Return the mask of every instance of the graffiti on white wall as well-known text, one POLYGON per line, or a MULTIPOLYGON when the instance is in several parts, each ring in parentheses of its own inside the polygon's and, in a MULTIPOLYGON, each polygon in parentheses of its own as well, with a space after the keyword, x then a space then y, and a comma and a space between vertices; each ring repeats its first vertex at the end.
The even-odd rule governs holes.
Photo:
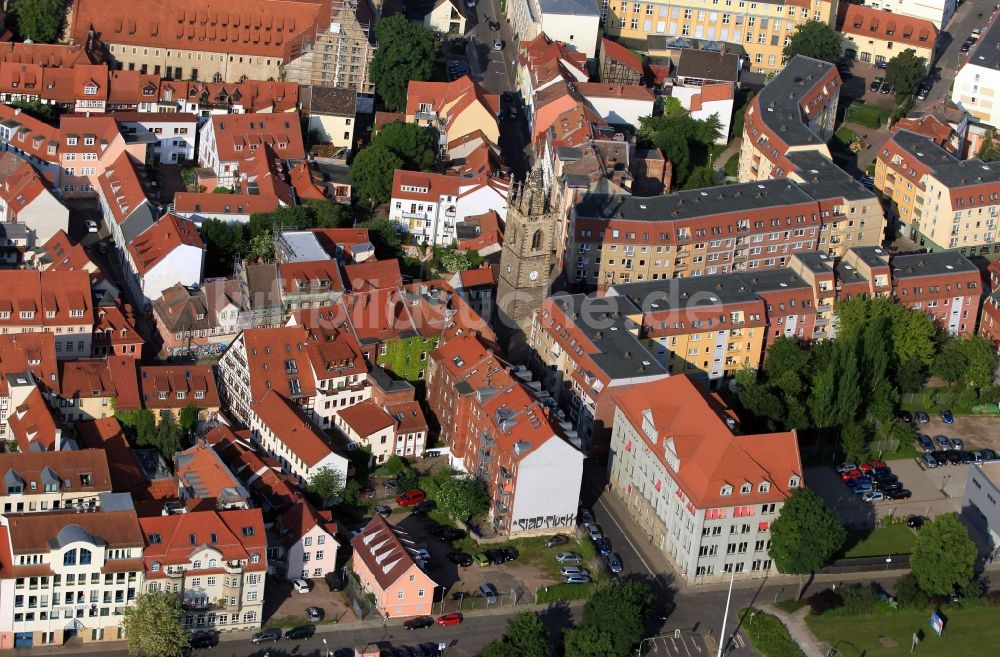
POLYGON ((569 527, 575 526, 576 520, 576 513, 568 514, 539 516, 528 518, 522 518, 513 520, 513 525, 516 531, 526 531, 538 529, 543 529, 569 527))

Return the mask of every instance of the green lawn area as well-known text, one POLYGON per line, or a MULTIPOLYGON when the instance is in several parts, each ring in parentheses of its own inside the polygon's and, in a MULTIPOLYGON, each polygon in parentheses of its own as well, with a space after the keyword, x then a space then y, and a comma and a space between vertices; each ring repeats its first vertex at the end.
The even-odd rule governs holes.
POLYGON ((537 565, 542 572, 556 581, 561 581, 560 569, 562 565, 555 561, 555 556, 561 552, 573 552, 580 555, 583 559, 582 567, 587 568, 595 581, 601 581, 606 575, 603 563, 598 556, 592 542, 586 539, 578 540, 571 531, 560 532, 552 531, 566 536, 570 542, 547 549, 544 544, 548 536, 543 536, 512 540, 506 542, 481 546, 472 538, 468 536, 453 544, 456 549, 470 554, 503 547, 511 547, 518 551, 518 561, 537 565))
POLYGON ((865 616, 808 615, 807 623, 817 637, 837 647, 842 655, 853 657, 858 654, 867 657, 897 657, 908 655, 913 632, 923 632, 923 639, 914 652, 917 657, 979 657, 996 653, 996 647, 1000 642, 1000 623, 996 623, 999 611, 991 606, 961 609, 949 608, 942 613, 946 621, 943 635, 939 638, 929 626, 930 610, 886 612, 865 616), (880 636, 895 642, 895 647, 886 647, 880 636))
POLYGON ((954 415, 967 414, 996 414, 1000 411, 996 403, 984 403, 976 401, 970 405, 961 402, 958 391, 944 387, 930 387, 915 393, 906 393, 901 400, 901 408, 912 412, 921 411, 934 414, 943 409, 950 410, 954 415))
POLYGON ((849 532, 843 556, 848 557, 863 557, 882 556, 894 554, 907 554, 911 553, 915 543, 915 533, 903 523, 882 526, 869 532, 849 532))
POLYGON ((738 173, 739 160, 740 154, 735 152, 726 162, 724 165, 724 172, 726 176, 736 177, 738 173))
POLYGON ((853 103, 848 109, 845 116, 845 121, 859 124, 872 129, 878 129, 881 125, 886 124, 891 111, 874 105, 869 105, 858 103, 853 103))
POLYGON ((852 155, 849 149, 849 145, 859 136, 852 130, 846 127, 842 127, 836 131, 833 138, 829 144, 832 149, 840 151, 845 154, 852 155))
POLYGON ((383 366, 398 378, 414 383, 421 381, 427 364, 426 355, 437 346, 438 337, 425 338, 417 336, 415 337, 393 340, 383 343, 385 353, 378 356, 378 364, 383 366))

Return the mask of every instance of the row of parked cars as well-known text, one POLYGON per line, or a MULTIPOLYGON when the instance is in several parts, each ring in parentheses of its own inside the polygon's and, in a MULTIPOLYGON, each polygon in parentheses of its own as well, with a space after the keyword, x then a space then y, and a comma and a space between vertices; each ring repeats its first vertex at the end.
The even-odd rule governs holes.
MULTIPOLYGON (((920 455, 920 459, 923 465, 928 468, 933 468, 942 466, 988 462, 998 460, 998 454, 992 449, 973 450, 969 451, 952 447, 947 449, 930 451, 920 455)), ((946 438, 943 436, 936 436, 935 438, 946 438)), ((959 439, 949 439, 954 441, 959 439)))
POLYGON ((891 470, 883 460, 872 460, 860 465, 853 463, 844 463, 838 466, 837 470, 842 480, 851 490, 855 494, 861 496, 862 500, 868 503, 873 503, 888 499, 894 500, 907 499, 912 496, 912 492, 903 486, 897 475, 893 474, 891 470))

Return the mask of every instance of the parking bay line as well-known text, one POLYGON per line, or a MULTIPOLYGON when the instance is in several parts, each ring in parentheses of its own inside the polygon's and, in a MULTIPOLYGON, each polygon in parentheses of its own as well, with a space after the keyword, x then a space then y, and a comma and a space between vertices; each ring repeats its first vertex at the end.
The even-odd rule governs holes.
POLYGON ((627 542, 640 560, 643 565, 655 580, 657 575, 649 566, 639 551, 630 539, 627 532, 622 527, 614 516, 609 510, 602 500, 598 499, 598 503, 603 507, 605 512, 622 534, 627 542))

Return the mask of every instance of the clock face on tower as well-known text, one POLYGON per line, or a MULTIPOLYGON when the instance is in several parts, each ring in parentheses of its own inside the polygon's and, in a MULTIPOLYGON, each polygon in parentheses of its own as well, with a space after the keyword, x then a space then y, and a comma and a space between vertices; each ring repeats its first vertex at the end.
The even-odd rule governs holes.
POLYGON ((536 271, 531 271, 529 274, 529 278, 531 281, 535 281, 539 278, 539 273, 536 271))

